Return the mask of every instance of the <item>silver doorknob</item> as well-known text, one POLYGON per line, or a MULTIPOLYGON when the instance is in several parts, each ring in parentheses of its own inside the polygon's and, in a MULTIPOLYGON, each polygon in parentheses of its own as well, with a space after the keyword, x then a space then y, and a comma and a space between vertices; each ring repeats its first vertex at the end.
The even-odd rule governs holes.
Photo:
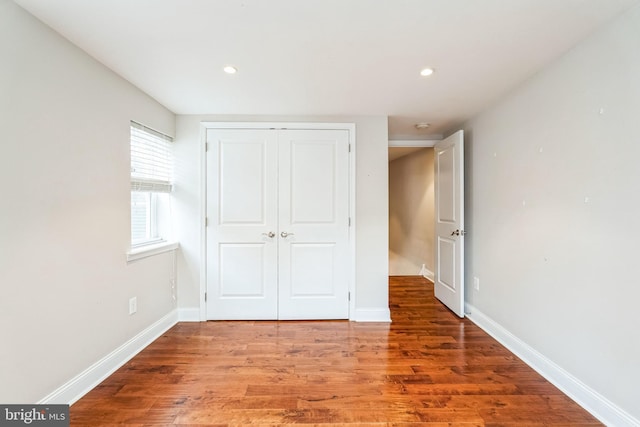
POLYGON ((281 237, 284 238, 285 238, 291 235, 294 235, 294 233, 288 233, 284 231, 280 233, 281 237))
POLYGON ((262 235, 266 236, 270 238, 271 238, 275 237, 275 233, 272 231, 267 232, 269 233, 262 233, 262 235))

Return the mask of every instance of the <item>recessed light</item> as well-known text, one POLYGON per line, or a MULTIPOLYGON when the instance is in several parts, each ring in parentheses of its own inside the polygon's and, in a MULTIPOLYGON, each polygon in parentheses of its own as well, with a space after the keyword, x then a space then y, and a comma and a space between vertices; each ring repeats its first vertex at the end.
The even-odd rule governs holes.
POLYGON ((425 68, 421 70, 420 73, 421 76, 429 76, 433 74, 434 73, 434 69, 432 68, 425 68))
POLYGON ((429 123, 423 122, 419 122, 421 123, 417 123, 414 125, 416 129, 421 130, 427 129, 430 125, 429 123))
POLYGON ((226 66, 222 69, 228 74, 234 74, 237 72, 237 68, 233 66, 226 66))

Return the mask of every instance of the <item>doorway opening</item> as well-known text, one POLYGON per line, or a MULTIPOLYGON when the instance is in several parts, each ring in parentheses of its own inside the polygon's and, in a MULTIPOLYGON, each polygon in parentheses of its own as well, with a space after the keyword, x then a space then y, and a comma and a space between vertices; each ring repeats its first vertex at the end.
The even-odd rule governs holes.
POLYGON ((390 145, 389 150, 389 275, 394 276, 412 276, 419 275, 433 281, 435 268, 435 233, 434 156, 433 141, 424 141, 425 146, 411 147, 390 145))
POLYGON ((430 275, 433 282, 435 296, 459 317, 464 317, 464 236, 466 232, 464 228, 464 132, 461 130, 435 143, 433 151, 422 153, 418 150, 394 160, 389 165, 390 223, 390 273, 402 275, 416 270, 418 264, 422 263, 419 274, 425 276, 430 275), (425 159, 431 158, 431 167, 424 161, 419 160, 423 155, 425 159), (427 265, 430 261, 433 267, 430 271, 427 265))

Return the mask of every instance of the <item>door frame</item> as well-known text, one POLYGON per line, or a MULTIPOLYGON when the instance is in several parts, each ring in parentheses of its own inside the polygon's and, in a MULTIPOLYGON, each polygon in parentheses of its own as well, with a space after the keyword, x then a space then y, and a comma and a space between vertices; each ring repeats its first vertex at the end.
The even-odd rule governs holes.
POLYGON ((293 129, 298 130, 347 130, 349 134, 349 176, 348 200, 350 224, 348 232, 349 244, 349 258, 348 291, 350 296, 349 301, 349 320, 353 321, 356 313, 355 307, 356 295, 355 281, 356 267, 356 164, 356 128, 355 123, 299 122, 230 122, 202 121, 200 128, 200 145, 199 149, 201 173, 200 180, 200 198, 201 202, 200 211, 200 270, 199 315, 200 321, 207 321, 206 306, 207 278, 207 242, 206 238, 207 184, 207 130, 212 129, 238 129, 273 130, 293 129))
MULTIPOLYGON (((466 248, 464 244, 464 235, 467 233, 464 231, 465 197, 464 174, 465 170, 464 149, 464 130, 458 130, 445 138, 439 134, 437 139, 421 140, 388 140, 388 149, 395 148, 412 147, 410 148, 418 147, 422 148, 431 147, 436 151, 436 145, 456 134, 462 135, 462 144, 461 161, 459 165, 462 175, 462 187, 459 202, 462 210, 461 213, 462 225, 461 223, 462 234, 459 238, 462 246, 461 261, 462 275, 460 284, 462 293, 462 306, 461 313, 455 313, 461 317, 465 317, 466 303, 466 287, 465 266, 464 262, 466 248)), ((428 277, 423 274, 421 275, 434 283, 434 295, 437 282, 439 259, 439 254, 437 248, 437 238, 438 240, 437 230, 434 230, 436 235, 433 242, 435 253, 434 277, 428 277)), ((436 178, 437 159, 434 154, 434 185, 436 178)), ((434 205, 437 203, 436 198, 437 196, 434 191, 434 205)), ((435 221, 437 222, 437 211, 435 221)), ((446 306, 443 302, 439 300, 442 304, 446 306)), ((433 227, 437 228, 436 223, 433 227)))

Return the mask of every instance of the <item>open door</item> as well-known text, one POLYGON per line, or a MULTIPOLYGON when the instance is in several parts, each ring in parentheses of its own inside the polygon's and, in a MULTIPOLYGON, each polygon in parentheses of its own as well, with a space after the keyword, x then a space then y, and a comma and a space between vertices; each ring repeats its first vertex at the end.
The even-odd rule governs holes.
POLYGON ((463 131, 461 130, 439 142, 435 146, 434 160, 435 166, 435 214, 436 254, 434 287, 436 297, 456 314, 460 317, 464 317, 464 172, 463 131))

